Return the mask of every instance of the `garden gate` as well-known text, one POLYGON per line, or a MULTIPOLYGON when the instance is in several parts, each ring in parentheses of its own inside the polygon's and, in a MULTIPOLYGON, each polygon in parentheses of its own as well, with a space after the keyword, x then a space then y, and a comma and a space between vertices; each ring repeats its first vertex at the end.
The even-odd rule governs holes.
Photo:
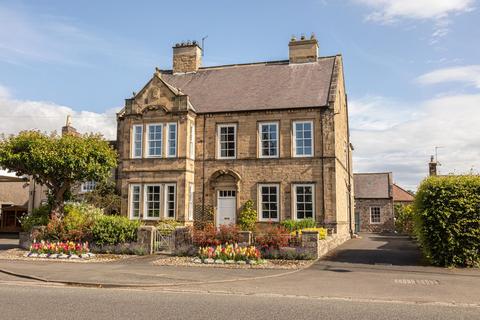
POLYGON ((175 241, 174 237, 175 231, 173 230, 160 230, 156 229, 155 234, 153 246, 153 250, 155 253, 164 252, 172 252, 175 246, 175 241))

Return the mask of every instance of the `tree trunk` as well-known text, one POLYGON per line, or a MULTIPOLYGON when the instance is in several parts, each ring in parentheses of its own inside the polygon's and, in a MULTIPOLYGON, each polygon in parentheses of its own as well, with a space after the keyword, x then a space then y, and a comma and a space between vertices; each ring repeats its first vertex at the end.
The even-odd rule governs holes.
POLYGON ((64 184, 63 186, 55 190, 52 190, 53 196, 53 201, 51 210, 50 215, 50 219, 54 219, 63 216, 64 210, 64 196, 65 192, 69 189, 69 184, 64 184))

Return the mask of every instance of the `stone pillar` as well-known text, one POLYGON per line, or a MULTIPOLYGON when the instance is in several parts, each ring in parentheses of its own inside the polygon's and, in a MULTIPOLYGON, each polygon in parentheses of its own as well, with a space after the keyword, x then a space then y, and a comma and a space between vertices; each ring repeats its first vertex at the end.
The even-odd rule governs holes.
POLYGON ((137 243, 144 246, 148 254, 153 254, 154 250, 154 240, 156 232, 156 228, 153 226, 142 226, 138 228, 137 233, 137 243))
POLYGON ((302 240, 301 238, 302 247, 305 251, 311 254, 316 258, 318 258, 319 254, 319 235, 318 231, 302 231, 302 240))
POLYGON ((240 244, 249 246, 252 245, 252 232, 250 231, 240 231, 239 234, 239 242, 240 244))
POLYGON ((174 238, 174 249, 177 250, 191 245, 193 240, 192 238, 192 234, 191 230, 193 230, 189 227, 176 227, 173 234, 174 238))

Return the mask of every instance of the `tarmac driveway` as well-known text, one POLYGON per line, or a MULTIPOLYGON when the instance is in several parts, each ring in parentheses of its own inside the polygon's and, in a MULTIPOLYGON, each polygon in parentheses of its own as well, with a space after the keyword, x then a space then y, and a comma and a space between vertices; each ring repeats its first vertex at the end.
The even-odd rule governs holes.
POLYGON ((0 233, 0 250, 6 250, 18 247, 19 243, 18 234, 14 234, 0 233))
POLYGON ((379 265, 410 266, 417 266, 421 264, 422 256, 417 246, 409 237, 395 234, 387 234, 361 233, 359 238, 349 240, 319 262, 334 262, 358 264, 379 265))

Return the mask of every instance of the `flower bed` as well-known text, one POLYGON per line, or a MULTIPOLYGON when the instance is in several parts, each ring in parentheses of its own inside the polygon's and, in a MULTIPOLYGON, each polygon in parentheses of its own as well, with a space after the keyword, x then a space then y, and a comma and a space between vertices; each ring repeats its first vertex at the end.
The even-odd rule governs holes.
POLYGON ((41 240, 40 242, 35 242, 31 245, 29 253, 27 255, 28 257, 51 258, 69 259, 84 258, 89 258, 93 256, 89 251, 88 242, 82 243, 80 242, 76 243, 72 241, 58 242, 50 242, 41 240))
POLYGON ((217 264, 248 264, 253 264, 261 262, 261 255, 259 250, 255 246, 241 247, 236 244, 227 244, 221 245, 204 247, 200 247, 198 253, 198 257, 195 261, 198 263, 217 264))

